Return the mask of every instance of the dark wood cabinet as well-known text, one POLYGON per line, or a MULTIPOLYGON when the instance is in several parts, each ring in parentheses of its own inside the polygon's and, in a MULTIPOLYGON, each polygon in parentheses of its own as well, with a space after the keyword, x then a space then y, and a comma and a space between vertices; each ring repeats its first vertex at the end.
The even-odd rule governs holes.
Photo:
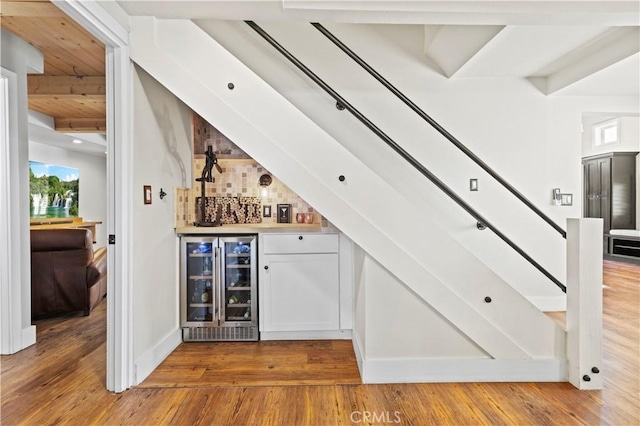
POLYGON ((611 229, 635 229, 636 221, 636 158, 637 152, 617 152, 583 158, 584 198, 583 202, 584 210, 584 217, 600 218, 604 219, 604 253, 608 255, 608 234, 611 229))

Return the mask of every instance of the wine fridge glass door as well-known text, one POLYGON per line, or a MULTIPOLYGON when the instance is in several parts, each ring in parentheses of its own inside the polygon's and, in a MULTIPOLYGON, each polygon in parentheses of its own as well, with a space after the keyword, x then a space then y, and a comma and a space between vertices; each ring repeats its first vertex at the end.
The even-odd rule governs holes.
POLYGON ((222 268, 221 284, 223 289, 222 300, 223 313, 220 318, 225 324, 239 326, 257 324, 256 308, 257 304, 256 295, 256 264, 257 258, 255 245, 257 241, 255 237, 237 237, 235 238, 222 238, 222 268))
POLYGON ((182 300, 183 306, 183 325, 212 325, 213 321, 217 323, 215 304, 216 306, 215 281, 216 272, 214 255, 215 253, 215 245, 214 241, 186 242, 186 255, 185 259, 186 265, 186 281, 183 290, 184 292, 182 300))

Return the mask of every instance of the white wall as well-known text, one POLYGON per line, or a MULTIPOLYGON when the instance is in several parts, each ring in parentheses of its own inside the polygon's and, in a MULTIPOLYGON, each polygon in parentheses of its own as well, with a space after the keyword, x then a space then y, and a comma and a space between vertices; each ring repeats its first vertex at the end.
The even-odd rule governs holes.
MULTIPOLYGON (((354 346, 363 383, 434 382, 487 382, 540 381, 545 382, 566 381, 565 354, 562 333, 557 333, 558 352, 555 357, 542 357, 538 359, 521 358, 506 360, 492 357, 435 310, 414 294, 409 288, 366 253, 362 252, 359 295, 367 300, 355 308, 365 310, 364 314, 356 315, 354 346)), ((539 333, 539 329, 532 328, 531 333, 539 333)))
MULTIPOLYGON (((482 79, 447 79, 429 68, 423 52, 423 26, 330 24, 329 29, 473 151, 562 227, 567 217, 579 217, 581 213, 581 146, 580 119, 586 109, 638 112, 638 97, 598 98, 561 98, 545 96, 524 79, 508 78, 482 79), (556 187, 574 195, 574 205, 570 207, 551 206, 551 190, 556 187)), ((435 220, 497 273, 542 309, 563 309, 565 297, 555 286, 489 231, 478 232, 473 219, 438 190, 423 176, 407 167, 403 160, 346 111, 338 111, 333 100, 299 72, 243 23, 215 21, 195 21, 207 32, 382 177, 416 206, 413 210, 398 212, 399 219, 416 221, 435 220)), ((565 281, 565 240, 431 128, 307 23, 266 22, 260 24, 284 46, 449 186, 561 281, 565 281), (479 178, 480 192, 469 192, 469 178, 479 178)))
POLYGON ((8 118, 8 130, 9 146, 3 151, 8 156, 2 160, 4 186, 9 192, 1 195, 5 197, 1 201, 6 207, 3 216, 7 216, 9 221, 9 239, 2 242, 2 264, 10 265, 9 281, 0 282, 0 295, 2 299, 2 310, 0 316, 2 335, 2 353, 13 353, 35 343, 36 333, 35 327, 31 325, 30 249, 29 228, 29 181, 28 162, 27 73, 42 73, 44 66, 42 54, 32 46, 4 30, 0 30, 2 75, 7 79, 9 103, 8 118))
POLYGON ((632 117, 626 116, 621 117, 621 140, 622 144, 630 143, 630 146, 635 147, 633 150, 640 150, 640 119, 637 115, 632 117))
POLYGON ((78 168, 80 177, 79 188, 79 214, 84 220, 101 221, 101 225, 96 225, 96 243, 94 247, 98 248, 106 246, 107 240, 107 196, 106 157, 98 155, 91 155, 34 142, 29 142, 29 160, 69 167, 78 168))
POLYGON ((369 331, 366 338, 366 358, 382 359, 415 358, 489 358, 489 355, 477 346, 446 319, 435 311, 381 265, 369 256, 365 254, 364 269, 366 278, 365 329, 369 331))
POLYGON ((589 113, 584 115, 582 122, 583 123, 582 142, 582 156, 585 157, 612 152, 632 152, 636 151, 640 152, 640 117, 636 116, 624 116, 599 113, 589 113), (593 145, 593 125, 614 118, 620 118, 620 139, 619 143, 596 146, 593 145))
MULTIPOLYGON (((133 242, 133 329, 134 359, 139 370, 150 371, 156 366, 140 366, 141 359, 163 359, 152 354, 166 339, 173 340, 179 327, 178 294, 178 241, 173 228, 174 221, 173 206, 173 188, 189 186, 191 178, 191 111, 160 84, 139 68, 135 68, 133 79, 134 107, 133 121, 134 159, 134 175, 133 242), (152 205, 143 204, 143 185, 152 185, 152 205), (161 188, 168 194, 162 201, 158 195, 161 188)), ((145 377, 137 377, 138 382, 145 377)))
POLYGON ((363 369, 362 361, 361 357, 363 352, 366 348, 366 295, 365 290, 366 284, 366 280, 364 268, 364 260, 366 252, 356 244, 353 244, 354 285, 354 290, 353 299, 354 303, 353 310, 353 325, 352 329, 354 345, 361 373, 363 369))

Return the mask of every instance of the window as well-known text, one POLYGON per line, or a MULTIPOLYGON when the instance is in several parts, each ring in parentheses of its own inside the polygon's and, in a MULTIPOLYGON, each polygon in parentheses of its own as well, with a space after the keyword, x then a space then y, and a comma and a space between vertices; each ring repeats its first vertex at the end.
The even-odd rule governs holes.
POLYGON ((593 125, 593 146, 599 146, 607 144, 614 144, 620 142, 620 118, 614 119, 599 123, 593 125))

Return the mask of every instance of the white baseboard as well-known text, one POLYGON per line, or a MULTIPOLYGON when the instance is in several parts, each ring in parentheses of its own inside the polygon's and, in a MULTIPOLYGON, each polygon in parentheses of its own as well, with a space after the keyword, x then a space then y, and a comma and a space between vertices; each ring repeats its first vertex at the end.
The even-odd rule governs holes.
POLYGON ((135 372, 135 385, 139 384, 148 377, 155 368, 182 343, 182 330, 178 328, 153 348, 138 358, 134 364, 135 372))
POLYGON ((12 355, 36 343, 36 326, 31 325, 22 329, 21 329, 13 336, 10 329, 5 336, 4 335, 0 346, 0 355, 12 355))
POLYGON ((528 300, 543 312, 547 312, 566 311, 567 307, 567 303, 566 296, 554 296, 552 297, 529 297, 528 300))
POLYGON ((354 351, 356 358, 358 367, 360 374, 360 376, 364 383, 363 379, 365 375, 364 368, 364 360, 363 356, 362 347, 358 334, 354 333, 353 339, 352 339, 354 351))
POLYGON ((545 360, 508 360, 486 359, 429 359, 414 358, 410 359, 366 359, 361 370, 362 383, 429 383, 452 382, 563 382, 568 380, 566 360, 553 359, 545 360))
POLYGON ((310 330, 308 331, 282 331, 260 332, 260 340, 268 341, 271 340, 347 340, 352 338, 352 330, 322 330, 316 331, 310 330))
POLYGON ((32 325, 22 329, 21 343, 22 341, 22 349, 26 348, 36 343, 36 326, 32 325))

